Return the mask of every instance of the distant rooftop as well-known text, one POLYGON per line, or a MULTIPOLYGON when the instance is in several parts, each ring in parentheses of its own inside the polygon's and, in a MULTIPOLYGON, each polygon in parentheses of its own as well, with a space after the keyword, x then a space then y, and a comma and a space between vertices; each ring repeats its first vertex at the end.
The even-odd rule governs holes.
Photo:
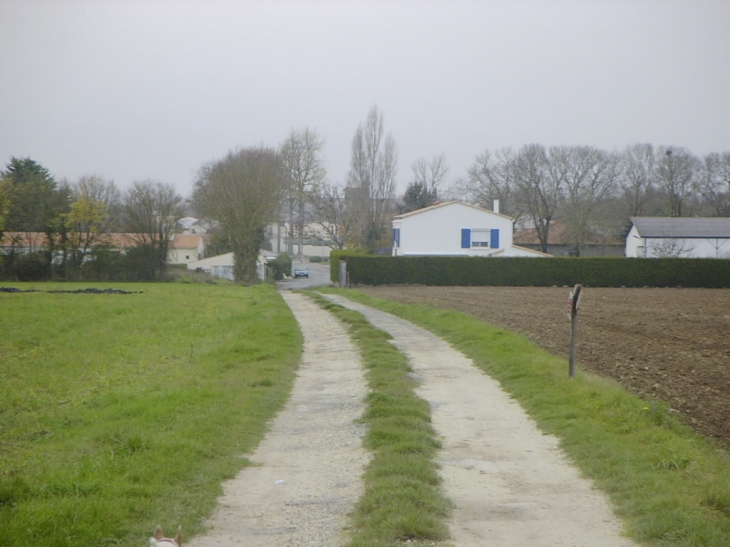
POLYGON ((631 221, 641 237, 660 238, 730 238, 730 217, 705 217, 701 218, 693 217, 631 217, 631 221))

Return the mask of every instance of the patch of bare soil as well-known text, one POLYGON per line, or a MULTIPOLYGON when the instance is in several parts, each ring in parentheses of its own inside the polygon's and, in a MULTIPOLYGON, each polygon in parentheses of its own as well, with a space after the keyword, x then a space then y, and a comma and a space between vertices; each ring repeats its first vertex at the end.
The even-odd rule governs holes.
MULTIPOLYGON (((616 380, 627 389, 640 395, 663 400, 682 415, 685 421, 698 432, 713 439, 726 448, 730 448, 730 289, 684 289, 662 288, 624 289, 587 287, 583 289, 579 316, 577 362, 579 367, 616 380)), ((489 287, 359 286, 363 292, 381 298, 409 304, 426 303, 439 307, 460 310, 492 324, 520 333, 548 352, 568 359, 570 323, 567 317, 569 288, 489 287)))

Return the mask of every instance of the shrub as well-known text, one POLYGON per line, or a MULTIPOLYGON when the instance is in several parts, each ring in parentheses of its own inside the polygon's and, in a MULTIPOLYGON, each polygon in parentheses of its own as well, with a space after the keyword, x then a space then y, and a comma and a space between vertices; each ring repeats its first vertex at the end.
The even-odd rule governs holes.
POLYGON ((292 261, 291 257, 283 253, 278 255, 275 259, 269 262, 269 266, 273 269, 274 275, 274 280, 282 280, 284 277, 284 275, 290 275, 292 266, 292 261))
POLYGON ((51 265, 47 253, 41 252, 35 252, 31 253, 27 253, 16 256, 11 265, 11 274, 20 281, 38 281, 50 278, 51 270, 51 265))

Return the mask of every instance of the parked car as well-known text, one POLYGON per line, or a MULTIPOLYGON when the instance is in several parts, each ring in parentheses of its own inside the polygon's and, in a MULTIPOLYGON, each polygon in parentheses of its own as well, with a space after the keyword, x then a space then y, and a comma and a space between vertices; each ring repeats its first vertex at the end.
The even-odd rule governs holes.
POLYGON ((309 271, 307 267, 303 266, 296 266, 293 271, 293 277, 296 278, 304 277, 307 278, 309 277, 309 271))

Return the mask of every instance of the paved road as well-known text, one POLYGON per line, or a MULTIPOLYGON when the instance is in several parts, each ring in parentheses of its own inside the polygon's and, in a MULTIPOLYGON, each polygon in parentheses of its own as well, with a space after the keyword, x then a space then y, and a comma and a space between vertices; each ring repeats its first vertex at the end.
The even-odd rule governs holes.
MULTIPOLYGON (((330 276, 330 263, 305 263, 301 264, 309 268, 309 278, 301 278, 293 279, 277 282, 278 289, 308 289, 331 285, 330 276)), ((300 265, 300 263, 295 260, 293 264, 295 266, 300 265)))

